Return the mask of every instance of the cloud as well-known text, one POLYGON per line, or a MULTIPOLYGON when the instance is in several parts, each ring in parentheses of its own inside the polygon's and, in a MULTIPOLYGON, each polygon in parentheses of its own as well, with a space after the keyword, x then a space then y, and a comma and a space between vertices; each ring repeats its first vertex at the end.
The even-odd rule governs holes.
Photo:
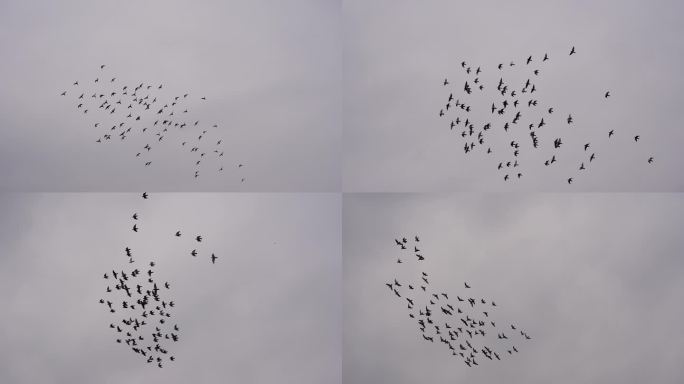
POLYGON ((679 347, 684 340, 676 331, 684 310, 681 300, 684 242, 679 234, 684 218, 684 201, 679 194, 610 194, 454 195, 352 194, 344 196, 344 349, 343 374, 345 383, 392 382, 398 383, 466 381, 476 383, 512 381, 530 383, 622 382, 637 383, 646 380, 662 383, 681 382, 682 372, 678 363, 683 357, 679 347), (442 348, 423 341, 413 319, 409 318, 405 302, 398 302, 384 284, 395 277, 402 279, 426 271, 433 289, 453 295, 466 294, 496 300, 498 321, 520 325, 534 338, 520 346, 520 354, 500 362, 481 361, 478 369, 470 369, 442 348), (421 235, 421 250, 426 259, 418 268, 415 263, 396 264, 395 237, 421 235), (464 293, 463 282, 467 281, 473 288, 464 293))
POLYGON ((339 1, 300 1, 284 3, 276 1, 172 1, 92 3, 73 0, 56 4, 48 1, 27 3, 19 1, 3 2, 0 18, 0 48, 9 57, 0 64, 4 84, 0 97, 0 190, 42 192, 132 191, 145 188, 163 191, 251 191, 282 192, 297 191, 328 192, 340 189, 340 72, 341 17, 339 1), (218 123, 225 150, 223 175, 214 175, 214 165, 201 166, 202 175, 194 181, 193 162, 181 149, 174 130, 167 135, 168 147, 155 147, 152 166, 145 168, 135 156, 149 140, 132 133, 127 140, 98 145, 95 141, 104 132, 92 126, 104 117, 92 108, 86 116, 78 111, 73 88, 93 90, 96 77, 117 77, 117 84, 133 88, 140 83, 165 84, 161 96, 170 97, 190 93, 189 115, 203 124, 218 123), (64 89, 69 91, 67 97, 58 96, 64 89), (237 170, 238 163, 244 163, 246 168, 237 170), (71 86, 78 79, 79 87, 71 86))
POLYGON ((248 194, 151 194, 150 200, 143 201, 138 194, 1 194, 0 205, 16 207, 0 218, 0 225, 5 251, 0 259, 0 305, 4 310, 0 323, 0 381, 5 383, 26 382, 69 382, 78 383, 226 381, 266 383, 277 381, 312 383, 339 382, 341 354, 341 313, 340 196, 328 194, 274 195, 248 194), (132 248, 138 266, 156 261, 155 278, 172 283, 169 294, 176 303, 173 321, 181 326, 180 341, 167 347, 178 359, 161 369, 147 364, 132 352, 116 342, 108 324, 117 321, 117 315, 106 312, 97 301, 105 295, 104 272, 130 267, 123 251, 127 245, 132 248), (131 232, 132 212, 138 211, 140 232, 131 232), (203 244, 195 243, 193 234, 203 234, 203 244), (220 257, 213 266, 209 259, 211 251, 220 257), (193 247, 201 253, 195 259, 188 254, 193 247), (187 236, 176 238, 173 233, 180 228, 187 236))
MULTIPOLYGON (((444 1, 413 2, 405 1, 345 2, 344 130, 343 185, 347 192, 536 191, 667 192, 684 190, 683 178, 676 176, 684 161, 679 147, 684 138, 678 106, 683 80, 678 74, 684 60, 680 41, 675 38, 684 32, 675 15, 682 12, 681 3, 664 1, 655 5, 632 1, 573 2, 547 2, 527 0, 513 3, 487 1, 467 4, 444 1), (554 107, 555 113, 538 132, 542 149, 532 150, 526 123, 507 132, 491 118, 490 109, 492 98, 500 105, 503 99, 491 94, 503 72, 503 80, 523 84, 532 70, 522 74, 522 67, 529 54, 533 56, 532 67, 541 69, 537 84, 538 109, 554 107), (475 68, 480 65, 488 99, 474 97, 470 116, 477 130, 488 121, 494 123, 481 150, 465 155, 459 130, 448 128, 454 113, 443 119, 438 116, 452 90, 455 98, 465 99, 460 63, 464 60, 475 68), (505 182, 497 164, 511 157, 507 145, 513 139, 520 141, 521 182, 505 182), (581 146, 590 141, 598 157, 585 172, 579 173, 580 162, 587 162, 581 146), (517 62, 516 70, 497 70, 498 63, 517 62), (549 149, 557 136, 565 143, 558 152, 549 149), (542 165, 555 152, 559 160, 553 168, 542 165), (569 128, 563 119, 572 112, 575 122, 569 128), (643 140, 636 146, 630 139, 639 133, 643 140), (452 81, 451 88, 441 86, 445 76, 452 81), (571 46, 577 46, 577 54, 567 57, 571 46), (616 134, 608 143, 607 132, 613 128, 616 134), (538 62, 548 52, 550 60, 542 65, 538 62), (609 100, 602 98, 606 89, 612 91, 609 100), (575 182, 569 187, 565 180, 574 176, 575 182), (655 164, 646 163, 649 156, 655 156, 655 164), (495 151, 490 155, 484 154, 489 146, 495 151)), ((525 113, 528 94, 520 95, 525 113)))

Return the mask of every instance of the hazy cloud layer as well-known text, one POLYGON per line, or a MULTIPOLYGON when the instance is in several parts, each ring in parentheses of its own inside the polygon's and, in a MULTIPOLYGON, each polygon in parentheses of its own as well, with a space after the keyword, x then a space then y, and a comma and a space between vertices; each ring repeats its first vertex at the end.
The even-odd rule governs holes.
POLYGON ((136 194, 0 194, 0 242, 4 246, 0 260, 0 308, 0 382, 7 383, 122 383, 251 382, 340 383, 341 360, 341 312, 340 197, 335 195, 154 194, 145 202, 136 194), (97 301, 105 295, 104 272, 130 267, 123 251, 127 245, 132 248, 138 266, 155 260, 155 278, 172 283, 169 294, 176 303, 174 321, 181 327, 180 341, 170 347, 178 360, 159 369, 116 342, 108 325, 119 317, 104 310, 97 301), (198 246, 189 236, 203 234, 199 257, 192 258, 188 251, 198 246), (140 232, 131 232, 133 210, 138 212, 140 232), (220 257, 213 266, 208 258, 211 251, 220 257), (180 229, 186 236, 175 239, 174 232, 180 229))
MULTIPOLYGON (((506 191, 684 191, 684 181, 679 171, 684 165, 681 148, 684 139, 681 90, 684 84, 680 71, 684 64, 683 25, 680 16, 684 10, 681 2, 673 1, 494 1, 465 2, 445 1, 349 1, 344 2, 344 97, 343 182, 345 191, 357 192, 506 191), (547 52, 551 59, 540 67, 538 86, 539 107, 554 106, 557 122, 538 130, 541 136, 556 129, 563 134, 548 137, 542 146, 549 147, 554 137, 562 136, 565 144, 555 167, 544 167, 544 159, 550 158, 551 150, 521 150, 524 177, 517 183, 506 182, 496 168, 501 159, 500 151, 489 157, 482 152, 464 154, 460 131, 449 130, 449 120, 437 116, 449 94, 441 84, 445 77, 455 80, 454 95, 463 88, 460 64, 463 60, 484 70, 480 77, 494 88, 499 79, 497 64, 515 61, 519 66, 531 54, 536 62, 547 52), (583 155, 581 145, 591 141, 598 157, 581 177, 578 169, 583 155), (568 128, 561 118, 572 112, 576 122, 568 128), (607 143, 608 130, 615 129, 616 136, 607 143), (578 52, 569 60, 568 51, 575 45, 578 52), (639 133, 642 139, 637 146, 630 139, 639 133), (574 174, 576 183, 568 187, 566 180, 574 174), (611 98, 603 100, 605 90, 611 90, 611 98), (656 162, 651 166, 645 161, 652 155, 656 162)), ((503 129, 497 126, 490 132, 487 146, 506 147, 503 129)), ((471 112, 484 123, 491 116, 486 102, 471 112)))
POLYGON ((328 192, 340 189, 341 83, 341 2, 300 0, 284 2, 267 0, 231 1, 119 1, 115 2, 65 1, 8 1, 0 3, 0 51, 4 52, 0 68, 0 189, 7 191, 129 191, 148 189, 167 191, 295 191, 328 192), (192 163, 178 150, 161 153, 150 167, 143 167, 135 156, 147 142, 133 137, 123 143, 95 144, 102 132, 93 128, 97 115, 79 113, 73 100, 58 95, 64 90, 72 91, 72 82, 79 80, 81 90, 92 86, 102 64, 106 64, 106 76, 133 87, 141 82, 165 85, 167 95, 189 94, 208 98, 206 102, 193 101, 188 108, 203 122, 218 123, 226 148, 226 171, 220 176, 206 174, 194 181, 192 163), (247 165, 240 173, 235 167, 238 161, 247 165), (248 177, 244 185, 239 174, 248 177))
POLYGON ((684 223, 684 196, 677 194, 616 194, 450 195, 431 196, 411 195, 351 195, 344 196, 343 229, 344 265, 343 373, 344 383, 451 383, 455 382, 486 383, 512 382, 517 383, 680 383, 684 378, 682 366, 684 336, 678 331, 684 311, 684 240, 680 234, 684 223), (431 276, 430 283, 440 291, 494 299, 498 304, 497 315, 524 328, 534 339, 519 346, 520 353, 497 363, 481 358, 479 367, 469 368, 442 347, 422 341, 414 320, 409 318, 405 302, 398 300, 385 286, 397 273, 395 237, 421 235, 422 254, 426 257, 422 269, 431 276), (464 293, 464 280, 473 287, 464 293))

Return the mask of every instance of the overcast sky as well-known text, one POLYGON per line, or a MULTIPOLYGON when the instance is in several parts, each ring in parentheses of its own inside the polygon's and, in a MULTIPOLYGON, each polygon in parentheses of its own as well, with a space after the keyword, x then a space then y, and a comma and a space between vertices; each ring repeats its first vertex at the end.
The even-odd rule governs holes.
MULTIPOLYGON (((684 11, 682 1, 544 1, 540 0, 459 2, 444 0, 419 1, 393 0, 349 0, 344 2, 344 97, 343 182, 345 191, 405 192, 458 191, 683 191, 684 181, 679 171, 684 165, 684 138, 681 90, 684 84, 680 69, 684 66, 684 26, 680 16, 684 11), (464 77, 459 64, 463 61, 484 71, 479 76, 489 93, 486 98, 475 98, 470 116, 477 130, 492 118, 489 109, 494 98, 500 107, 503 97, 491 98, 499 78, 522 85, 529 76, 536 84, 539 111, 554 106, 555 114, 546 118, 547 125, 538 130, 542 149, 532 151, 526 123, 505 134, 501 123, 488 132, 484 149, 491 146, 495 152, 487 157, 479 150, 464 155, 461 129, 448 129, 455 113, 440 119, 439 110, 444 108, 450 91, 463 102, 464 77), (503 183, 504 172, 497 171, 498 163, 510 157, 507 144, 514 139, 520 142, 521 181, 503 183), (596 152, 596 160, 589 166, 583 144, 591 142, 591 152, 596 152), (518 64, 499 73, 496 65, 512 61, 518 64), (565 143, 557 152, 549 148, 558 136, 565 143), (558 159, 552 168, 542 164, 555 153, 558 159), (573 126, 563 122, 570 112, 574 118, 573 126), (529 68, 522 64, 529 55, 534 56, 529 68), (616 134, 608 143, 607 132, 613 128, 616 134), (453 82, 448 88, 441 85, 445 77, 453 82), (545 53, 549 53, 549 62, 538 63, 545 53), (580 162, 587 163, 586 171, 579 173, 580 162), (638 134, 642 137, 637 146, 631 138, 638 134), (532 68, 541 69, 538 78, 531 74, 532 68), (571 46, 576 46, 576 54, 568 58, 571 46), (611 91, 610 99, 602 98, 606 89, 611 91), (646 161, 651 155, 656 159, 650 166, 646 161), (566 181, 571 176, 576 180, 569 187, 566 181)), ((518 92, 525 112, 528 97, 518 92)))
POLYGON ((3 249, 0 261, 0 382, 7 383, 187 383, 191 382, 292 383, 339 383, 341 362, 341 199, 337 195, 185 194, 153 194, 145 201, 137 194, 0 194, 0 243, 3 249), (155 278, 172 284, 168 293, 176 303, 173 320, 180 328, 180 341, 166 348, 178 359, 161 369, 145 363, 139 356, 118 343, 108 325, 121 315, 107 312, 97 301, 105 296, 104 272, 130 267, 123 251, 129 245, 139 266, 155 260, 155 278), (133 211, 139 212, 139 233, 131 232, 133 211), (212 251, 220 258, 213 266, 208 258, 212 251), (191 238, 200 233, 204 238, 200 246, 191 238), (201 252, 196 259, 188 253, 195 247, 201 252), (177 229, 184 234, 180 239, 173 236, 177 229))
POLYGON ((681 383, 684 378, 681 321, 684 314, 684 240, 680 234, 684 223, 684 196, 677 194, 596 194, 472 195, 346 195, 343 202, 344 288, 343 378, 345 383, 502 383, 681 383), (409 318, 404 300, 399 301, 384 284, 411 271, 429 273, 431 286, 452 295, 473 295, 496 300, 499 325, 505 321, 523 327, 533 339, 518 345, 520 353, 496 363, 480 357, 480 367, 469 368, 451 355, 445 346, 423 342, 414 320, 409 318), (397 249, 393 239, 420 234, 422 255, 426 258, 420 269, 409 259, 396 265, 397 249), (467 281, 472 288, 464 293, 463 282, 467 281))
MULTIPOLYGON (((0 51, 4 53, 0 68, 0 189, 16 191, 135 191, 145 189, 168 191, 339 191, 340 185, 341 86, 341 17, 339 0, 300 0, 284 2, 271 0, 201 1, 169 0, 100 2, 70 0, 57 2, 9 0, 0 2, 0 51), (204 124, 219 124, 217 136, 223 138, 225 151, 223 175, 215 175, 216 167, 206 160, 197 182, 193 177, 193 165, 172 129, 165 139, 168 146, 153 146, 151 167, 144 167, 136 155, 148 141, 139 133, 130 135, 126 141, 116 140, 99 146, 95 141, 103 134, 104 118, 92 106, 87 115, 76 110, 78 94, 94 89, 96 77, 103 77, 97 92, 110 86, 110 77, 117 77, 116 84, 134 87, 141 83, 164 84, 159 101, 188 92, 188 121, 201 120, 200 128, 186 127, 183 133, 195 138, 204 124), (244 169, 237 170, 238 163, 245 163, 244 169), (100 120, 100 129, 92 128, 100 120), (71 86, 78 79, 79 87, 71 86), (67 96, 59 97, 67 89, 67 96)), ((139 124, 151 123, 150 117, 139 124)))

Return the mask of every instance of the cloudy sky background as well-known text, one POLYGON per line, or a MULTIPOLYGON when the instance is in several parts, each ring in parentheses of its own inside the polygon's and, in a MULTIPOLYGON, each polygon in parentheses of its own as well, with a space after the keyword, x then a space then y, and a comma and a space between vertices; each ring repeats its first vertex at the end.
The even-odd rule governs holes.
MULTIPOLYGON (((349 0, 344 2, 344 88, 343 183, 345 191, 403 192, 460 191, 684 191, 684 179, 678 174, 684 163, 681 147, 684 141, 681 89, 684 85, 681 69, 684 65, 684 24, 680 22, 684 5, 677 1, 544 1, 538 0, 461 2, 442 0, 420 1, 377 1, 349 0), (452 81, 454 96, 461 95, 464 79, 460 70, 461 60, 484 70, 480 78, 493 89, 499 79, 498 63, 516 61, 516 72, 529 54, 537 61, 547 52, 551 58, 544 65, 530 64, 541 70, 535 95, 540 101, 539 108, 555 107, 553 119, 546 118, 547 126, 537 130, 545 149, 532 152, 525 123, 520 158, 524 177, 517 183, 505 183, 496 168, 501 159, 499 148, 507 148, 510 136, 500 136, 504 129, 492 129, 486 144, 496 150, 493 157, 479 151, 465 155, 459 130, 449 131, 449 119, 439 118, 438 112, 446 104, 449 92, 441 83, 446 76, 452 81), (580 178, 577 171, 581 161, 588 162, 580 146, 589 141, 598 158, 580 178), (547 149, 555 137, 562 137, 565 144, 558 152, 558 161, 551 169, 542 164, 555 152, 547 149), (563 120, 571 112, 576 122, 569 129, 563 120), (607 132, 614 128, 616 135, 607 143, 607 132), (638 133, 642 139, 637 146, 631 139, 638 133), (576 46, 577 54, 567 58, 572 45, 576 46), (567 178, 574 176, 576 182, 568 187, 567 178), (651 166, 645 161, 652 155, 656 162, 651 166), (607 89, 612 95, 607 101, 602 98, 607 89)), ((471 114, 484 124, 490 117, 491 100, 474 105, 471 114)), ((529 75, 506 70, 504 80, 524 82, 529 75)))
POLYGON ((680 383, 684 379, 681 322, 684 312, 684 260, 684 240, 680 234, 684 223, 684 197, 678 194, 629 194, 439 195, 345 195, 343 203, 344 300, 343 375, 345 383, 496 383, 503 382, 526 383, 680 383), (431 276, 430 283, 436 290, 456 295, 473 295, 497 301, 498 327, 505 321, 523 327, 534 339, 518 345, 520 353, 499 363, 479 358, 480 366, 472 370, 451 355, 446 347, 423 341, 414 321, 408 317, 405 300, 398 300, 384 284, 411 271, 417 263, 396 264, 397 250, 393 239, 420 234, 424 261, 421 269, 431 276), (467 281, 473 288, 464 293, 463 282, 467 281))
POLYGON ((83 383, 137 383, 246 382, 339 383, 341 362, 341 201, 338 195, 184 194, 153 194, 145 201, 137 194, 0 194, 0 244, 4 245, 0 262, 0 382, 83 383), (161 369, 145 363, 139 356, 117 343, 108 325, 121 315, 107 312, 97 301, 105 295, 104 272, 131 267, 123 253, 126 245, 132 248, 138 266, 156 261, 155 279, 172 283, 169 294, 176 303, 173 320, 180 325, 180 341, 166 348, 178 359, 161 369), (140 232, 131 232, 133 211, 138 211, 140 232), (199 234, 205 237, 200 246, 190 237, 199 234), (220 258, 214 266, 208 257, 212 251, 220 258), (188 254, 194 247, 201 253, 195 259, 188 254), (185 235, 175 239, 176 229, 185 235))
POLYGON ((283 2, 270 0, 202 1, 173 0, 98 2, 70 0, 57 2, 8 0, 0 2, 0 50, 3 54, 0 70, 0 189, 7 191, 135 191, 143 189, 165 191, 336 191, 340 189, 341 81, 341 2, 302 0, 283 2), (98 146, 95 141, 103 132, 92 127, 99 119, 92 108, 87 115, 77 112, 72 82, 79 80, 80 89, 92 88, 97 76, 133 87, 141 83, 164 84, 164 97, 191 93, 188 108, 193 119, 209 124, 218 123, 225 148, 225 168, 223 176, 204 172, 196 182, 193 178, 193 165, 186 153, 179 151, 180 140, 171 148, 154 147, 155 158, 151 167, 144 167, 135 155, 148 142, 139 136, 98 146), (99 64, 107 64, 103 76, 99 70, 99 64), (239 172, 235 167, 239 162, 247 166, 239 172), (58 96, 66 89, 69 97, 58 96))

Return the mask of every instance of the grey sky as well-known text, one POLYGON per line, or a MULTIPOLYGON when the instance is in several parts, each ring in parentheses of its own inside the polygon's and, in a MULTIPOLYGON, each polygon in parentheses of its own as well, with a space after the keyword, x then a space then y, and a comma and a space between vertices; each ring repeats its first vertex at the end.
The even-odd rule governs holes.
POLYGON ((0 382, 89 383, 287 382, 298 383, 340 383, 341 356, 341 313, 340 196, 329 194, 154 194, 145 202, 136 194, 0 194, 0 240, 3 250, 0 259, 0 303, 0 382), (137 355, 116 343, 108 325, 117 316, 104 311, 97 301, 106 294, 103 273, 114 268, 129 268, 122 249, 130 245, 139 264, 156 261, 156 278, 170 282, 181 340, 169 348, 178 359, 161 369, 143 362, 137 355), (197 259, 187 253, 198 245, 189 236, 201 233, 204 237, 197 259), (140 214, 138 234, 131 232, 133 210, 140 214), (219 255, 216 265, 210 263, 209 251, 219 255), (179 239, 172 236, 178 228, 186 235, 179 239))
POLYGON ((135 191, 145 189, 168 191, 289 191, 328 192, 340 189, 341 87, 341 19, 339 0, 255 1, 118 1, 113 3, 82 1, 6 1, 0 2, 0 49, 3 53, 0 74, 0 188, 5 191, 135 191), (196 97, 187 105, 193 118, 207 124, 218 123, 226 154, 224 175, 217 176, 206 170, 195 183, 192 165, 185 152, 168 149, 154 148, 155 158, 151 167, 144 167, 135 156, 147 142, 139 134, 126 141, 97 145, 94 141, 103 133, 92 125, 99 119, 92 108, 86 116, 76 110, 75 80, 86 93, 97 76, 117 79, 117 84, 133 87, 141 82, 165 85, 165 95, 172 96, 187 92, 196 97), (69 90, 68 97, 59 97, 62 90, 69 90), (245 163, 245 169, 236 170, 237 163, 245 163), (101 76, 99 64, 108 64, 101 76), (206 95, 206 103, 198 100, 206 95))
POLYGON ((345 383, 449 383, 458 382, 481 383, 511 382, 516 383, 680 383, 684 378, 682 366, 684 336, 678 331, 683 313, 684 240, 680 233, 684 223, 684 196, 677 194, 641 194, 423 195, 347 195, 343 200, 344 304, 343 376, 345 383), (452 295, 469 294, 494 299, 498 305, 497 315, 503 320, 523 326, 534 339, 520 346, 520 354, 499 363, 480 358, 480 366, 472 370, 451 356, 446 348, 422 341, 413 319, 409 319, 405 302, 401 302, 383 285, 413 263, 396 264, 395 238, 420 234, 424 260, 423 268, 431 277, 431 284, 452 295), (465 294, 462 281, 467 281, 473 287, 465 294))
MULTIPOLYGON (((350 0, 344 2, 344 94, 343 183, 345 192, 531 191, 640 191, 667 192, 684 190, 684 179, 678 174, 684 163, 681 147, 684 142, 681 89, 684 85, 680 72, 684 62, 682 3, 675 1, 543 1, 539 0, 458 2, 452 1, 374 1, 350 0), (548 125, 538 131, 546 150, 529 150, 527 132, 522 132, 521 165, 524 175, 519 183, 505 182, 496 165, 502 160, 501 149, 488 157, 479 151, 465 155, 459 130, 449 131, 449 120, 438 116, 450 93, 441 84, 445 77, 451 78, 455 98, 462 94, 461 60, 485 70, 480 77, 490 89, 499 81, 497 63, 515 61, 519 70, 529 54, 534 56, 533 66, 542 70, 537 81, 539 108, 555 106, 554 119, 547 118, 548 125), (542 163, 552 155, 548 147, 555 137, 562 137, 565 144, 558 153, 558 163, 547 169, 542 163), (580 146, 590 141, 598 157, 581 176, 578 170, 581 161, 587 161, 580 146), (570 128, 561 120, 571 112, 576 120, 570 128), (540 66, 538 60, 548 51, 551 60, 540 66), (617 133, 609 144, 606 135, 610 128, 617 133), (639 133, 643 139, 636 146, 631 138, 639 133), (577 46, 577 54, 567 58, 572 45, 577 46), (575 184, 568 186, 565 179, 575 175, 575 184), (604 90, 611 90, 611 98, 603 100, 604 90), (649 156, 656 157, 653 166, 646 163, 649 156)), ((510 140, 498 125, 490 132, 486 146, 505 147, 510 140)), ((476 104, 481 110, 471 112, 482 123, 491 119, 488 102, 476 104)), ((527 76, 504 74, 504 79, 524 82, 527 76)))

